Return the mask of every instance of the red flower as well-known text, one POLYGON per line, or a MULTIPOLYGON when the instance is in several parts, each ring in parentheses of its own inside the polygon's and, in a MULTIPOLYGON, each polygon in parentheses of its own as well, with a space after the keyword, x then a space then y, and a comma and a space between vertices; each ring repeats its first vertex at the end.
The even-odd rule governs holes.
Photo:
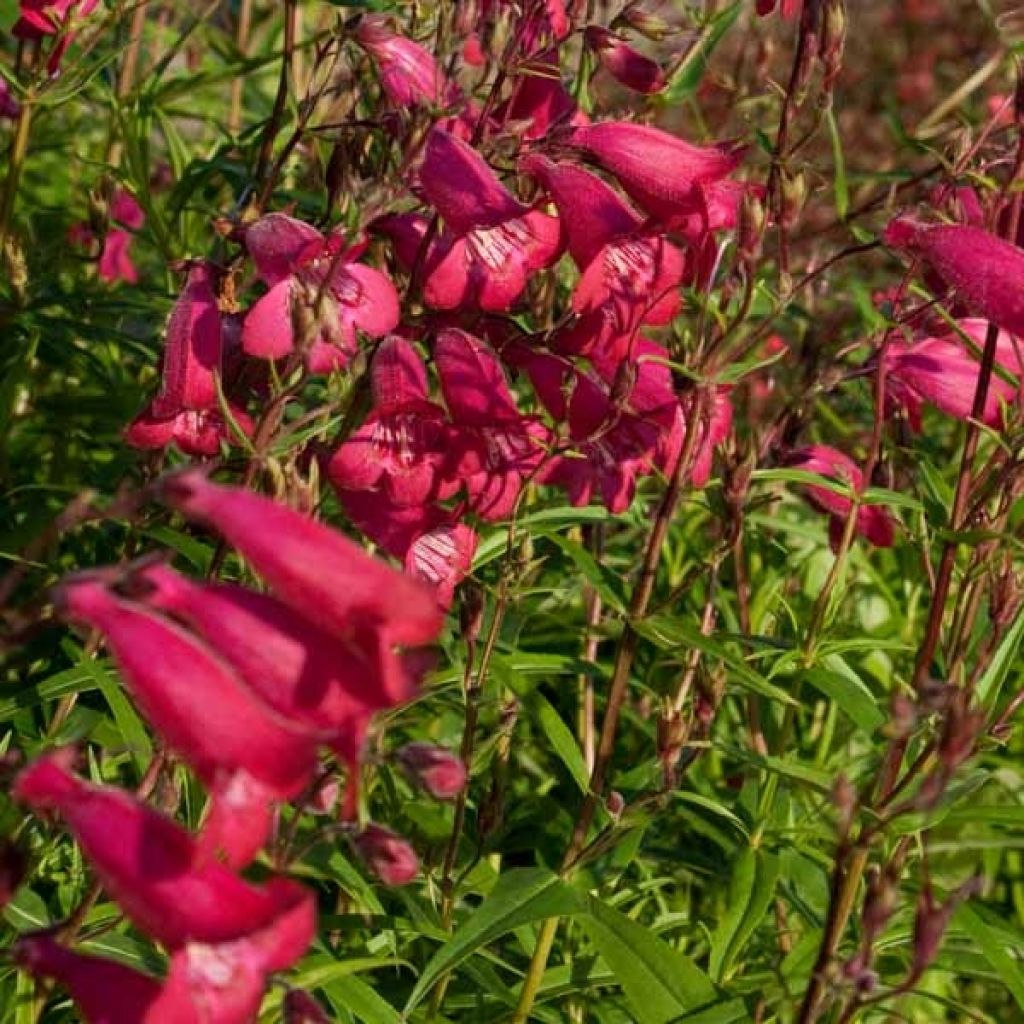
POLYGON ((607 121, 574 129, 568 140, 568 146, 584 154, 615 177, 626 191, 646 212, 666 225, 704 211, 708 205, 707 187, 720 182, 737 168, 744 154, 744 148, 731 143, 704 147, 694 145, 654 127, 628 122, 607 121))
POLYGON ((98 4, 98 0, 20 0, 19 17, 10 31, 15 38, 36 40, 60 34, 60 38, 50 51, 47 60, 47 69, 52 76, 58 72, 61 59, 73 40, 74 33, 67 30, 67 23, 74 17, 84 17, 91 13, 98 4))
POLYGON ((239 488, 215 485, 200 470, 187 470, 164 479, 161 493, 163 500, 189 518, 205 522, 219 531, 268 583, 279 599, 325 630, 341 637, 357 636, 366 629, 376 629, 386 642, 417 647, 434 642, 444 622, 430 589, 365 553, 362 547, 335 530, 270 499, 239 488))
POLYGON ((455 522, 442 522, 432 528, 423 532, 411 543, 405 556, 405 567, 407 572, 429 584, 434 588, 437 601, 442 608, 447 609, 452 603, 455 588, 465 577, 470 570, 478 542, 477 534, 467 525, 455 522))
POLYGON ((246 353, 274 360, 290 354, 300 343, 308 346, 303 355, 311 373, 327 373, 345 366, 357 350, 357 330, 373 338, 384 336, 397 325, 399 318, 398 296, 390 280, 382 272, 356 262, 363 249, 361 245, 344 249, 338 236, 325 237, 312 226, 283 214, 272 212, 247 227, 244 240, 260 277, 270 290, 256 302, 244 320, 242 342, 246 353), (299 307, 318 319, 306 337, 296 336, 295 319, 299 307))
POLYGON ((563 125, 589 124, 589 117, 579 109, 562 81, 557 49, 550 49, 525 62, 519 63, 509 99, 495 109, 494 122, 527 141, 544 139, 552 128, 563 125))
POLYGON ((467 769, 462 759, 449 750, 426 743, 410 743, 397 752, 398 761, 414 781, 437 799, 447 800, 455 798, 465 787, 467 780, 467 769))
MULTIPOLYGON (((820 475, 845 484, 858 493, 865 489, 864 477, 860 467, 842 452, 825 445, 812 445, 793 452, 786 463, 792 468, 820 475)), ((805 484, 805 496, 813 506, 830 515, 829 534, 830 542, 834 550, 838 549, 852 506, 851 499, 826 487, 805 484)), ((877 547, 891 547, 894 541, 894 522, 888 511, 881 505, 862 505, 857 510, 856 532, 877 547)))
POLYGON ((458 329, 445 329, 439 334, 435 347, 435 358, 443 394, 455 426, 451 472, 465 485, 471 508, 484 519, 494 521, 506 518, 512 513, 525 482, 541 465, 550 436, 545 427, 536 419, 522 416, 517 409, 496 355, 478 339, 458 329))
MULTIPOLYGON (((799 12, 802 4, 802 0, 782 0, 780 10, 781 16, 788 19, 795 17, 799 12)), ((757 14, 763 16, 770 13, 776 8, 778 0, 757 0, 757 14)))
MULTIPOLYGON (((185 286, 172 311, 167 325, 161 384, 158 394, 125 431, 126 443, 141 448, 162 448, 174 443, 186 454, 211 456, 219 453, 221 442, 230 440, 231 434, 219 409, 216 382, 223 360, 223 335, 222 320, 213 286, 216 274, 208 263, 197 263, 190 268, 185 286)), ((252 429, 251 419, 241 410, 232 406, 231 413, 236 423, 248 434, 252 429)))
POLYGON ((444 497, 441 476, 442 465, 446 457, 447 423, 444 409, 429 400, 426 370, 413 345, 400 337, 392 336, 383 341, 375 354, 371 370, 373 407, 367 419, 335 453, 328 466, 328 474, 335 487, 354 490, 384 489, 391 503, 401 506, 421 505, 438 496, 444 497))
POLYGON ((976 315, 992 321, 1014 334, 1024 334, 1024 250, 979 228, 960 225, 928 225, 908 217, 898 217, 889 223, 883 237, 887 245, 918 257, 954 291, 957 299, 976 315))
POLYGON ((385 827, 371 823, 353 839, 355 849, 371 871, 387 885, 400 886, 411 882, 419 872, 419 860, 411 845, 403 838, 385 827))
POLYGON ((666 86, 666 79, 659 65, 654 61, 638 52, 619 36, 605 28, 593 24, 584 30, 585 44, 596 53, 602 64, 614 78, 627 88, 640 93, 649 94, 661 91, 666 86))
MULTIPOLYGON (((445 227, 431 243, 424 257, 424 301, 438 309, 478 307, 490 311, 507 311, 523 291, 532 273, 556 261, 559 251, 558 219, 520 204, 502 184, 484 160, 467 143, 436 127, 429 135, 420 176, 423 192, 444 220, 445 227)), ((397 258, 409 269, 414 265, 427 231, 427 219, 407 213, 378 220, 378 228, 395 240, 397 258)))

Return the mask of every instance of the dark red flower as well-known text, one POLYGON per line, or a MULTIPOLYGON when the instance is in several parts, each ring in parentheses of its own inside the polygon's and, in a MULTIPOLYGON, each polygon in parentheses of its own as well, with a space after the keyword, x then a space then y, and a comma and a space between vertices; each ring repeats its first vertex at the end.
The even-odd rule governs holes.
POLYGON ((659 65, 654 61, 640 53, 619 36, 603 27, 591 24, 584 31, 585 44, 596 53, 602 64, 615 79, 631 90, 646 94, 656 93, 664 89, 667 80, 659 65))

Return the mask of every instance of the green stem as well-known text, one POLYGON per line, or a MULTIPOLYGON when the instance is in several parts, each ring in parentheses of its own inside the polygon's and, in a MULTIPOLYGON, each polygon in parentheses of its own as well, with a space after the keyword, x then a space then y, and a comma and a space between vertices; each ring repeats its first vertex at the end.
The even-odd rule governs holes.
POLYGON ((32 99, 27 97, 20 107, 9 162, 9 169, 0 200, 0 247, 7 243, 10 225, 14 209, 22 171, 28 150, 32 117, 32 99))

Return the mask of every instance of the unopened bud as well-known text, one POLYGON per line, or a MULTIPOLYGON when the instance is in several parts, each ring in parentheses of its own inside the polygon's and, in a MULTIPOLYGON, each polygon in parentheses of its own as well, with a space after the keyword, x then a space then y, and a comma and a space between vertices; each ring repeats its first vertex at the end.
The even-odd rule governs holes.
POLYGON ((658 756, 664 765, 668 766, 673 765, 678 761, 689 734, 689 723, 680 712, 666 708, 658 718, 657 727, 657 746, 658 756))
POLYGON ((782 200, 780 215, 780 225, 785 229, 790 229, 795 226, 798 221, 807 197, 807 182, 805 174, 801 171, 793 172, 783 169, 780 173, 782 200))
POLYGON ((319 782, 305 803, 305 810, 310 813, 318 815, 325 815, 332 814, 337 804, 340 792, 340 785, 337 778, 332 775, 324 778, 319 782))
POLYGON ((586 44, 597 56, 609 73, 627 88, 646 94, 658 92, 666 86, 666 79, 659 65, 654 61, 640 53, 619 36, 600 26, 593 25, 587 27, 584 34, 586 44))
POLYGON ((826 93, 831 92, 841 69, 847 29, 845 0, 825 0, 819 53, 824 68, 823 79, 823 89, 826 93))
POLYGON ((12 236, 8 235, 4 240, 3 257, 4 265, 11 288, 18 306, 24 306, 26 298, 29 278, 27 264, 23 248, 12 236))
POLYGON ((474 642, 478 639, 482 625, 484 604, 483 597, 483 592, 480 587, 471 581, 466 580, 459 590, 460 598, 459 616, 462 638, 468 642, 474 642))
POLYGON ((418 857, 409 842, 394 832, 382 826, 371 823, 352 840, 357 853, 371 871, 386 885, 401 886, 413 880, 419 871, 418 857))
POLYGON ((286 995, 283 1002, 283 1012, 284 1024, 329 1024, 330 1019, 316 1001, 306 992, 296 989, 291 989, 286 995))
POLYGON ((676 31, 670 23, 658 15, 646 10, 638 3, 631 3, 615 18, 611 25, 612 29, 628 28, 653 41, 662 41, 676 31))
POLYGON ((898 900, 897 888, 894 879, 888 871, 882 872, 873 867, 868 877, 867 891, 864 902, 861 919, 865 937, 871 941, 882 931, 895 911, 898 900))
POLYGON ((606 809, 609 815, 615 820, 619 819, 625 807, 625 802, 622 794, 617 791, 611 791, 606 800, 606 809))
POLYGON ((745 191, 741 202, 738 236, 738 247, 740 259, 748 265, 755 263, 761 254, 763 239, 767 221, 766 211, 760 197, 749 191, 745 191))
POLYGON ((833 789, 833 798, 839 817, 839 830, 841 835, 846 836, 852 825, 858 802, 856 790, 845 774, 840 774, 836 779, 833 789))
POLYGON ((436 799, 447 800, 453 799, 466 788, 467 772, 464 762, 455 754, 444 748, 424 743, 410 743, 397 752, 398 760, 412 781, 419 785, 436 799))

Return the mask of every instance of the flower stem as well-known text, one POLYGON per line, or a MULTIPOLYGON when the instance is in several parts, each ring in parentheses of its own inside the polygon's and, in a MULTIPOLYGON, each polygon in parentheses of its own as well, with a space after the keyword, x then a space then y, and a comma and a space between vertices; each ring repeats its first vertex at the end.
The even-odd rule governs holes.
POLYGON ((0 247, 4 246, 8 239, 10 224, 14 209, 22 171, 27 153, 31 129, 32 113, 32 102, 29 96, 22 104, 19 111, 9 162, 9 168, 0 199, 0 247))

